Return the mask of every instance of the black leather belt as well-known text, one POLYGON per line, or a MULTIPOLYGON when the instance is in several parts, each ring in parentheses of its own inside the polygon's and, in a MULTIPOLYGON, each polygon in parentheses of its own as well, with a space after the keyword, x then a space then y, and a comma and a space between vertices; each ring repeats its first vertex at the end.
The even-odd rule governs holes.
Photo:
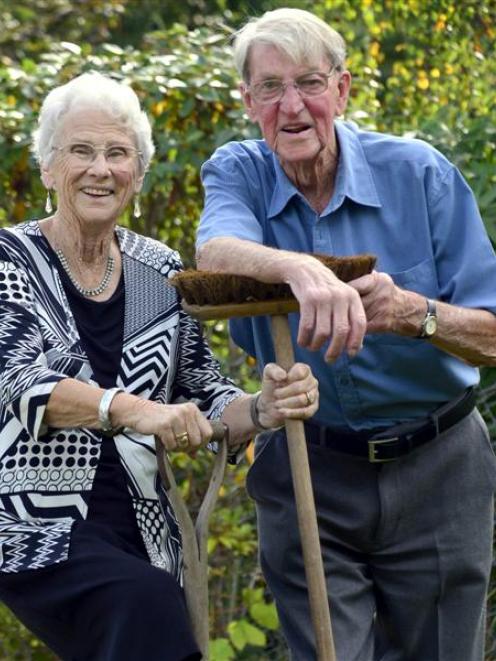
POLYGON ((307 442, 315 445, 319 445, 339 452, 367 458, 372 463, 380 463, 392 461, 406 455, 415 449, 425 444, 460 421, 472 411, 476 404, 476 395, 473 388, 469 388, 466 392, 454 400, 436 409, 429 417, 413 423, 406 423, 385 429, 368 430, 361 432, 351 432, 323 427, 310 422, 305 423, 305 431, 307 442))

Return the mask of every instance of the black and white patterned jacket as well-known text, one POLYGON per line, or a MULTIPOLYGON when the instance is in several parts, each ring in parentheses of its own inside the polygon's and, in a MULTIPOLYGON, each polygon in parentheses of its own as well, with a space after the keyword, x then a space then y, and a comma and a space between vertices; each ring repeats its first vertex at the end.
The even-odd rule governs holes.
MULTIPOLYGON (((13 572, 44 567, 67 559, 71 529, 74 522, 85 518, 100 451, 101 436, 98 431, 84 428, 70 429, 48 429, 42 423, 45 407, 53 389, 60 380, 69 377, 94 384, 88 359, 83 350, 75 323, 55 265, 51 263, 47 245, 36 220, 13 228, 0 230, 0 571, 13 572)), ((208 418, 218 419, 226 405, 242 393, 219 373, 218 366, 203 339, 198 324, 182 311, 175 289, 166 284, 168 278, 182 267, 178 254, 162 244, 118 227, 115 233, 121 248, 125 285, 125 311, 123 348, 117 385, 130 393, 164 403, 185 400, 195 401, 208 418)), ((181 569, 180 537, 174 516, 158 477, 153 437, 125 430, 114 439, 124 469, 139 528, 152 563, 179 576, 181 569)))

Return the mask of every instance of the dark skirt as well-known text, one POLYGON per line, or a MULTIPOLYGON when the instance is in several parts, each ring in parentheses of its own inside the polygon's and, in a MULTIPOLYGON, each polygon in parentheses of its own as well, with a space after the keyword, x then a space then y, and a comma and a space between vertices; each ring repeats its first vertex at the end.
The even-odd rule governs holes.
POLYGON ((138 529, 122 466, 112 438, 103 439, 102 451, 94 482, 86 521, 76 522, 72 533, 68 560, 45 568, 12 574, 0 573, 0 598, 28 628, 65 661, 194 661, 202 658, 192 634, 183 591, 172 575, 151 565, 138 529))
POLYGON ((65 661, 193 661, 202 658, 192 634, 182 589, 173 577, 165 571, 154 567, 139 549, 99 523, 85 521, 76 523, 73 531, 69 560, 45 568, 12 574, 0 573, 0 598, 27 627, 65 661))

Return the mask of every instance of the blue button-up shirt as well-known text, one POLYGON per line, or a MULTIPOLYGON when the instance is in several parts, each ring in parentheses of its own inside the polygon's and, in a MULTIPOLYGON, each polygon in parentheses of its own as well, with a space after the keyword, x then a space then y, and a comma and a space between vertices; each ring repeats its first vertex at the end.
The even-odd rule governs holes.
MULTIPOLYGON (((424 142, 359 130, 352 122, 336 122, 340 154, 334 193, 328 205, 321 214, 316 213, 284 173, 276 156, 261 139, 228 144, 218 149, 201 170, 206 199, 198 233, 198 247, 211 238, 230 236, 288 250, 344 255, 373 252, 378 258, 377 269, 390 274, 397 285, 435 299, 461 306, 486 309, 496 314, 496 258, 481 219, 473 194, 459 172, 445 157, 424 142)), ((360 430, 385 426, 422 417, 480 380, 478 370, 438 349, 427 341, 390 334, 369 334, 360 353, 353 360, 343 354, 332 366, 323 360, 324 350, 313 352, 295 346, 296 359, 310 364, 320 386, 320 408, 314 419, 324 425, 360 430)), ((257 359, 261 366, 274 359, 268 317, 231 321, 231 331, 236 342, 257 359)), ((290 315, 291 334, 296 338, 298 315, 290 315)))

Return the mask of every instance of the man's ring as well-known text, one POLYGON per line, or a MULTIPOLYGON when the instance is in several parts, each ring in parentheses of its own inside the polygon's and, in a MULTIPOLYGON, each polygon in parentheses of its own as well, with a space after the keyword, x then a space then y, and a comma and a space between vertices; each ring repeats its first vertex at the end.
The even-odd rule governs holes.
POLYGON ((306 402, 308 407, 309 406, 313 404, 314 400, 313 396, 311 396, 310 392, 307 391, 305 394, 306 396, 307 402, 306 402))
POLYGON ((175 439, 177 444, 179 448, 183 448, 188 446, 189 442, 189 437, 188 432, 185 432, 175 435, 175 439))

